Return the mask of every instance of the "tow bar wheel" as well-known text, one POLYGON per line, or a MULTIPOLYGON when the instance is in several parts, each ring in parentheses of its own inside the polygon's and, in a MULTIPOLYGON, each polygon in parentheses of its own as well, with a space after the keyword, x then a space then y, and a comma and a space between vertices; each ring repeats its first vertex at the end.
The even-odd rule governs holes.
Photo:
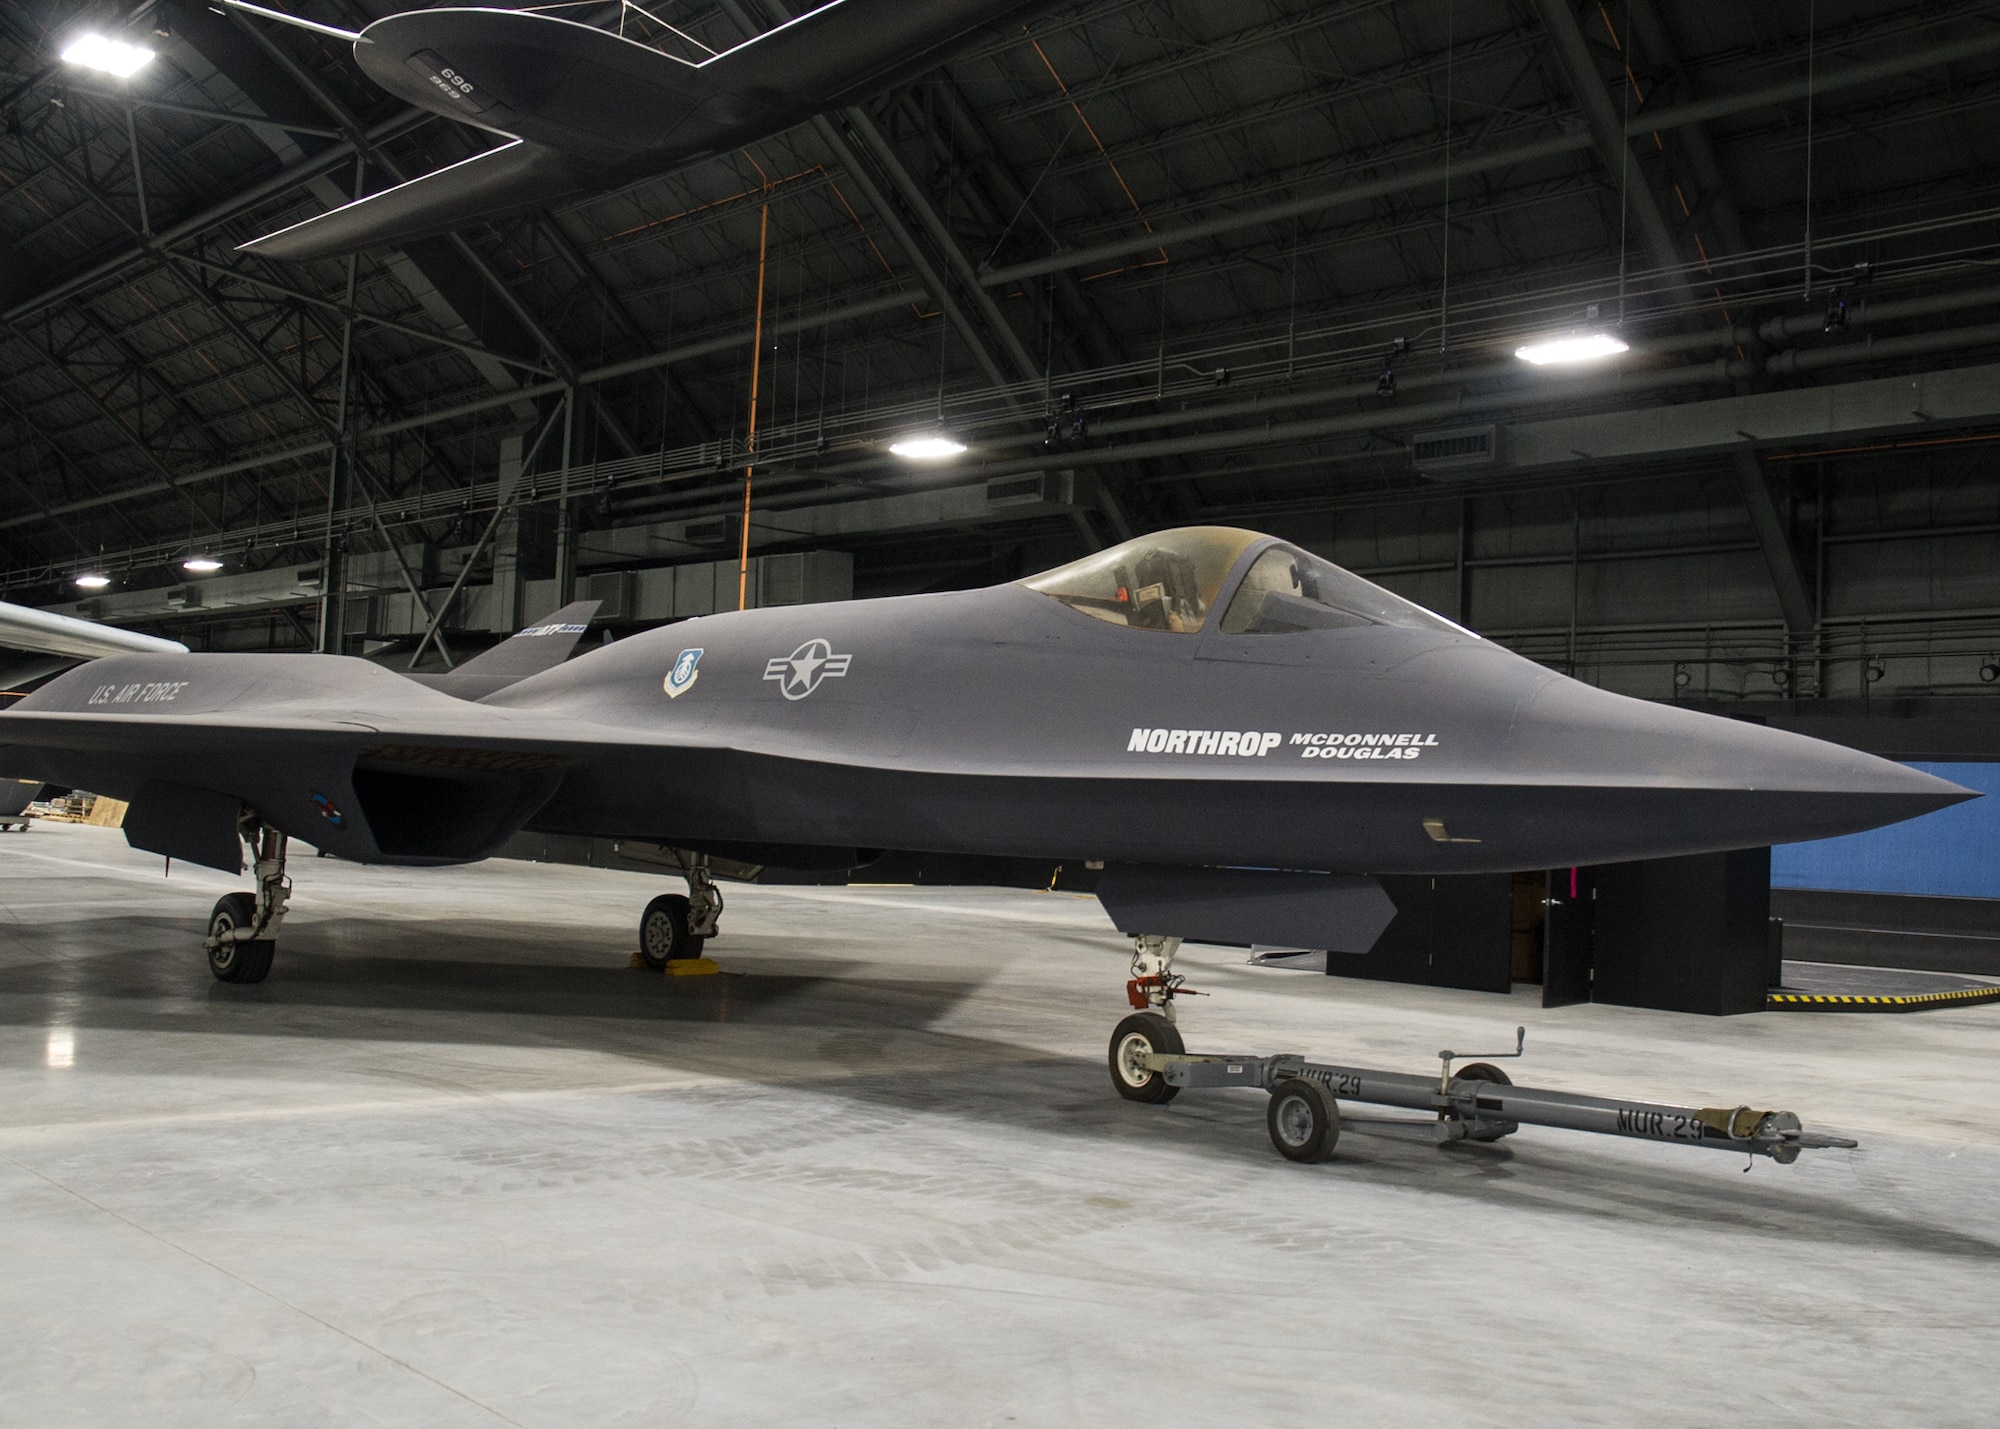
POLYGON ((1186 1050, 1176 1026, 1157 1013, 1143 1012, 1126 1017, 1116 1027, 1111 1039, 1108 1058, 1112 1081, 1120 1096, 1130 1101, 1158 1104, 1166 1103, 1178 1095, 1180 1088, 1169 1084, 1162 1072, 1145 1068, 1142 1059, 1149 1054, 1179 1054, 1186 1050))
POLYGON ((1336 1101, 1324 1083, 1305 1078, 1290 1078, 1273 1087, 1267 1110, 1267 1125, 1273 1145, 1286 1159, 1307 1164, 1324 1161, 1332 1154, 1340 1135, 1340 1117, 1336 1101))

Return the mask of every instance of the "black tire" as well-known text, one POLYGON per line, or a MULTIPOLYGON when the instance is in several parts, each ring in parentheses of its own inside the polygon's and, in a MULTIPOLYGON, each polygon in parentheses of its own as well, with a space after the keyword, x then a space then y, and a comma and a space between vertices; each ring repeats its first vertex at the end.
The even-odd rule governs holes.
POLYGON ((1306 1164, 1322 1162, 1332 1155, 1341 1132, 1341 1118, 1335 1099, 1324 1083, 1306 1078, 1290 1078, 1273 1088, 1267 1108, 1267 1127, 1274 1147, 1289 1160, 1306 1164))
POLYGON ((1110 1041, 1108 1060, 1112 1082, 1121 1097, 1131 1101, 1162 1105, 1177 1096, 1180 1088, 1169 1083, 1161 1071, 1143 1072, 1131 1064, 1128 1058, 1146 1053, 1178 1054, 1185 1051, 1183 1040, 1173 1024, 1157 1013, 1143 1012, 1127 1016, 1115 1028, 1110 1041))
POLYGON ((639 933, 639 953, 646 966, 655 970, 663 970, 671 960, 700 958, 707 939, 693 936, 689 931, 690 903, 686 895, 670 894, 657 897, 648 904, 640 920, 639 933))
MULTIPOLYGON (((269 974, 275 950, 275 942, 271 940, 231 941, 220 943, 207 955, 212 974, 220 981, 241 984, 260 983, 269 974)), ((208 934, 215 938, 235 929, 253 925, 256 917, 256 900, 247 893, 231 893, 218 900, 211 915, 208 934)))
POLYGON ((1507 1086, 1512 1086, 1511 1078, 1502 1070, 1489 1063, 1475 1062, 1460 1068, 1452 1073, 1453 1081, 1482 1081, 1507 1086))

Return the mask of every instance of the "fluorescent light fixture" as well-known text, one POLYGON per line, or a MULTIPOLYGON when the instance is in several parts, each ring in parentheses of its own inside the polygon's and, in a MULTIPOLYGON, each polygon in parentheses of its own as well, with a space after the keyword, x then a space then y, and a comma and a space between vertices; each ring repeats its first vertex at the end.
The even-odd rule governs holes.
POLYGON ((1515 356, 1536 366, 1574 364, 1598 360, 1629 351, 1629 344, 1610 333, 1593 333, 1575 333, 1533 341, 1516 348, 1515 356))
POLYGON ((84 573, 75 577, 74 582, 78 587, 88 590, 101 590, 111 585, 111 579, 106 575, 98 573, 84 573))
POLYGON ((50 1031, 47 1036, 45 1058, 47 1067, 54 1069, 68 1069, 74 1067, 75 1055, 75 1037, 72 1031, 60 1029, 50 1031))
POLYGON ((64 61, 124 78, 131 76, 153 59, 155 53, 152 49, 90 32, 79 36, 60 53, 64 61))
POLYGON ((904 437, 891 444, 889 450, 893 455, 912 461, 939 461, 962 455, 967 449, 966 445, 941 432, 904 437))
POLYGON ((182 561, 182 567, 185 571, 202 574, 208 574, 221 570, 224 564, 220 559, 205 555, 193 555, 182 561))

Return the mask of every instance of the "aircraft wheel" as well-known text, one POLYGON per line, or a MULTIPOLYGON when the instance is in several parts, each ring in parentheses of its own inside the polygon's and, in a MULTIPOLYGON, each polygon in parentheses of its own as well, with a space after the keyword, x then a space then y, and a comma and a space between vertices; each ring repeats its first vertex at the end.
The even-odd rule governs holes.
MULTIPOLYGON (((211 971, 218 980, 233 983, 257 983, 263 981, 271 968, 275 947, 273 940, 222 941, 207 955, 211 971)), ((254 896, 244 893, 232 893, 221 898, 214 907, 209 926, 209 936, 219 938, 234 929, 253 925, 256 917, 256 902, 254 896)))
POLYGON ((646 967, 662 971, 671 960, 701 958, 706 939, 689 933, 690 901, 685 895, 669 894, 657 897, 648 904, 640 920, 639 950, 646 967))
POLYGON ((1489 1063, 1475 1062, 1462 1067, 1452 1074, 1452 1080, 1482 1081, 1504 1085, 1512 1085, 1511 1079, 1505 1072, 1489 1063))
POLYGON ((1143 1012, 1128 1016, 1119 1023, 1112 1034, 1108 1059, 1113 1084, 1121 1097, 1136 1102, 1162 1104, 1172 1100, 1181 1089, 1168 1083, 1163 1073, 1147 1070, 1138 1064, 1138 1058, 1150 1053, 1182 1053, 1186 1049, 1176 1026, 1157 1013, 1143 1012))
POLYGON ((1337 1103, 1324 1083, 1306 1078, 1290 1078, 1273 1089, 1267 1109, 1267 1125, 1273 1145, 1284 1157, 1299 1163, 1317 1163, 1330 1158, 1340 1136, 1341 1120, 1337 1103))

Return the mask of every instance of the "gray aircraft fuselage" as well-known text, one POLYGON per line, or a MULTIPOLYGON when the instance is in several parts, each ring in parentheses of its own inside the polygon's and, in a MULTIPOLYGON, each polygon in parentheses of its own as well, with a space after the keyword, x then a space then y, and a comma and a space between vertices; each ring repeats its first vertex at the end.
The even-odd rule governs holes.
POLYGON ((1181 634, 1109 626, 1018 585, 982 591, 726 614, 689 621, 604 648, 493 698, 493 704, 674 732, 727 750, 665 749, 576 769, 533 821, 543 830, 712 841, 1409 873, 1523 869, 1751 846, 1847 833, 1954 802, 1950 786, 1884 760, 1767 728, 1636 700, 1590 688, 1470 635, 1380 626, 1274 635, 1181 634), (845 665, 794 699, 770 668, 816 640, 845 665), (695 686, 673 699, 662 688, 680 650, 702 649, 695 686))
POLYGON ((519 828, 656 841, 759 862, 841 866, 879 848, 1139 863, 1410 873, 1530 869, 1747 847, 1845 834, 1958 803, 1969 791, 1883 759, 1787 733, 1600 691, 1525 660, 1329 566, 1324 569, 1418 621, 1234 635, 1221 616, 1259 554, 1294 547, 1250 539, 1201 620, 1180 630, 1111 624, 1028 586, 717 614, 630 636, 469 703, 354 658, 289 655, 133 655, 95 661, 0 714, 0 772, 132 797, 152 781, 241 800, 282 831, 355 860, 426 865, 486 857, 519 828))

